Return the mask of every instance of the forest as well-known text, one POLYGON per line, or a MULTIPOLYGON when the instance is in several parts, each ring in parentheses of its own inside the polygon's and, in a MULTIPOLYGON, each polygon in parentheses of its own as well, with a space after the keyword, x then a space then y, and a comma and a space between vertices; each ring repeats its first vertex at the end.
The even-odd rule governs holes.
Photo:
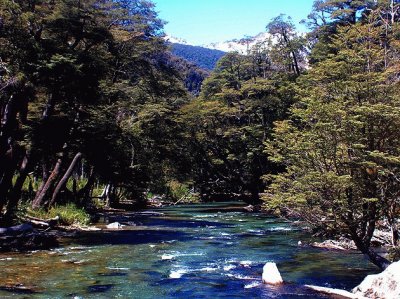
POLYGON ((261 204, 264 210, 284 218, 304 221, 318 234, 331 237, 346 236, 382 270, 391 263, 372 249, 371 241, 378 224, 390 230, 393 248, 399 247, 400 174, 400 0, 316 0, 307 20, 308 34, 300 34, 290 17, 283 14, 265 22, 270 39, 251 48, 246 55, 233 52, 223 56, 211 74, 172 54, 163 37, 164 21, 159 18, 154 3, 144 0, 0 0, 0 221, 3 226, 15 224, 25 214, 42 216, 64 207, 89 215, 98 208, 139 208, 158 195, 165 202, 243 200, 254 205, 261 204))

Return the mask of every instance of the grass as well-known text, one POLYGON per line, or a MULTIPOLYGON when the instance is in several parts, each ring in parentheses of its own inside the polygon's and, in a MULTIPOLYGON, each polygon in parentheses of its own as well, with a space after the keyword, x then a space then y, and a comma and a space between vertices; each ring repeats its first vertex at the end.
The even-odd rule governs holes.
POLYGON ((79 208, 74 204, 70 203, 70 204, 60 206, 56 206, 51 208, 47 211, 43 209, 34 210, 28 209, 26 213, 30 216, 39 218, 44 219, 50 219, 59 216, 61 223, 65 225, 89 225, 91 217, 84 209, 79 208))

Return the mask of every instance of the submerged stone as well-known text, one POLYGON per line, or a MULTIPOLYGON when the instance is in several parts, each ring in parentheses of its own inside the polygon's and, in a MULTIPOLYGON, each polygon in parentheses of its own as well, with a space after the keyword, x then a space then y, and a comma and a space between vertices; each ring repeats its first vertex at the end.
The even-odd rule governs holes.
POLYGON ((121 272, 111 272, 107 273, 102 273, 98 274, 101 276, 110 277, 118 277, 127 276, 128 274, 129 273, 121 272))
POLYGON ((0 286, 0 290, 16 294, 34 294, 38 293, 38 292, 31 288, 27 287, 23 285, 17 285, 13 286, 0 286))
POLYGON ((102 285, 96 285, 90 286, 88 287, 88 291, 91 293, 103 293, 109 291, 115 285, 111 284, 106 284, 102 285))

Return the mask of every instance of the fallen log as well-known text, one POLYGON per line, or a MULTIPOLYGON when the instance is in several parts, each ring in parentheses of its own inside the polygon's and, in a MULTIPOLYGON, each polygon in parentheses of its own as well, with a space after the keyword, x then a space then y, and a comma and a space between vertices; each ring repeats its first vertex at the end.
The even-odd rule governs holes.
POLYGON ((50 219, 43 219, 31 216, 26 216, 25 215, 24 220, 32 224, 33 226, 41 228, 48 228, 56 226, 59 222, 60 217, 58 216, 55 217, 50 219))

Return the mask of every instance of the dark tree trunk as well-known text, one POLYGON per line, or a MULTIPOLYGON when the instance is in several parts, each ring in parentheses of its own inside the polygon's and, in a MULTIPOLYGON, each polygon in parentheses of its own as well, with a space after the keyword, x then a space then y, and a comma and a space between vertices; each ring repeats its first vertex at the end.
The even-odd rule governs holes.
POLYGON ((354 230, 351 234, 353 240, 358 250, 359 250, 368 257, 370 261, 382 270, 384 270, 391 264, 390 261, 376 253, 370 246, 370 242, 365 243, 365 239, 364 242, 358 235, 357 236, 355 231, 354 230))
POLYGON ((370 261, 377 266, 382 270, 385 270, 391 263, 390 261, 376 253, 375 251, 370 248, 363 254, 366 254, 369 258, 370 261))
POLYGON ((61 169, 62 161, 62 157, 60 157, 57 161, 55 166, 52 172, 43 187, 42 190, 38 191, 38 193, 35 199, 32 204, 32 208, 35 209, 42 207, 55 181, 59 175, 61 169))
POLYGON ((81 159, 82 154, 80 152, 76 154, 67 170, 64 175, 59 182, 54 190, 49 206, 53 206, 54 205, 59 194, 62 189, 66 184, 73 171, 76 166, 77 162, 81 159))
POLYGON ((34 200, 32 201, 36 201, 38 196, 39 196, 44 187, 45 183, 46 184, 49 174, 49 172, 47 167, 46 160, 45 162, 43 158, 42 163, 42 181, 38 187, 37 191, 36 189, 36 194, 34 200))
POLYGON ((290 52, 292 53, 294 66, 296 75, 298 76, 302 75, 301 74, 298 63, 296 55, 294 51, 290 52))
POLYGON ((19 175, 16 181, 9 194, 8 199, 5 215, 6 220, 7 219, 11 219, 13 217, 22 193, 22 188, 30 170, 30 166, 32 165, 30 158, 30 153, 31 152, 27 151, 20 166, 19 175))
POLYGON ((18 162, 21 156, 21 149, 18 147, 13 147, 13 145, 6 154, 6 158, 5 162, 1 167, 3 171, 0 175, 0 213, 3 208, 7 203, 7 199, 9 191, 12 187, 12 180, 15 173, 18 167, 18 162))
MULTIPOLYGON (((297 76, 300 76, 301 73, 299 67, 297 59, 296 54, 293 50, 290 50, 291 56, 292 54, 294 70, 297 76)), ((283 37, 288 47, 291 49, 291 43, 289 39, 286 35, 287 34, 283 34, 283 37)))
POLYGON ((9 191, 12 186, 12 182, 13 172, 11 169, 6 170, 4 173, 0 183, 0 212, 1 212, 3 208, 7 203, 7 195, 9 191))

